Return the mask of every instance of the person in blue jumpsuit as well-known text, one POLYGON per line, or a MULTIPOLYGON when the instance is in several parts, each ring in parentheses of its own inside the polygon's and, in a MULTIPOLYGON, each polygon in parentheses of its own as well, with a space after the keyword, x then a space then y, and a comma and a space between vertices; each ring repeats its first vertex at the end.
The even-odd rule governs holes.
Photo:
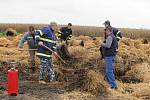
POLYGON ((38 49, 36 55, 40 58, 41 64, 41 68, 39 78, 39 83, 41 83, 45 84, 44 78, 46 74, 47 71, 48 75, 49 82, 55 81, 56 79, 52 64, 52 52, 43 46, 45 46, 49 48, 54 51, 55 51, 56 47, 56 35, 54 33, 57 31, 58 27, 57 29, 57 24, 55 22, 51 22, 49 26, 45 27, 40 30, 37 30, 35 33, 35 39, 38 45, 38 49))

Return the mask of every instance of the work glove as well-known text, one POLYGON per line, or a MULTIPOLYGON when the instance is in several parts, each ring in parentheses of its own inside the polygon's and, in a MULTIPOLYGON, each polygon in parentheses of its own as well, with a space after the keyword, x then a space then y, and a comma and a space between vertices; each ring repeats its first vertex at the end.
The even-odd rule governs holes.
POLYGON ((44 45, 43 42, 40 41, 38 44, 38 45, 43 46, 44 45))

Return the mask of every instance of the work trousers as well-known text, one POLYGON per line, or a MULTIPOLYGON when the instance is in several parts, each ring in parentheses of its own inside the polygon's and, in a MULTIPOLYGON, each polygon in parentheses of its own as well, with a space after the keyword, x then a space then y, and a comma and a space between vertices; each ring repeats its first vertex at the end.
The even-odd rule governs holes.
POLYGON ((29 59, 28 60, 30 68, 34 71, 35 69, 35 51, 29 51, 29 59))
POLYGON ((52 67, 52 59, 50 58, 40 58, 41 62, 41 70, 40 71, 39 80, 44 80, 44 78, 46 74, 47 71, 48 74, 48 78, 50 82, 53 81, 55 81, 55 75, 54 71, 52 67))

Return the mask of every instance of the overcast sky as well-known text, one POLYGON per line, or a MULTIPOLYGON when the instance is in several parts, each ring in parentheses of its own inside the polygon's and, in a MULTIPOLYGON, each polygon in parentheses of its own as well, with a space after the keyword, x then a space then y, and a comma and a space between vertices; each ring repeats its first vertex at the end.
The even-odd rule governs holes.
POLYGON ((102 26, 102 23, 106 20, 110 20, 112 25, 112 26, 119 27, 140 28, 146 28, 150 29, 150 0, 0 0, 0 23, 48 23, 51 21, 55 21, 59 24, 67 24, 65 23, 71 22, 76 25, 83 25, 98 26, 102 26))

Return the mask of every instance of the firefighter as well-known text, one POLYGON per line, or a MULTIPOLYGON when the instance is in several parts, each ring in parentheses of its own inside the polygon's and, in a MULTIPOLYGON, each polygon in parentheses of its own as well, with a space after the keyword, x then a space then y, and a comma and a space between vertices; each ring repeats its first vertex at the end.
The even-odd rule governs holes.
MULTIPOLYGON (((29 47, 29 49, 37 49, 37 45, 35 41, 35 33, 34 35, 35 31, 35 30, 33 26, 30 26, 28 32, 25 32, 25 33, 21 39, 18 46, 19 50, 20 51, 24 50, 23 47, 24 43, 27 42, 29 47)), ((29 50, 29 64, 32 71, 33 73, 35 70, 35 50, 29 50)))
POLYGON ((58 38, 61 38, 59 39, 63 42, 61 43, 66 43, 68 46, 68 40, 70 40, 72 36, 72 24, 70 23, 69 22, 67 27, 62 27, 58 33, 58 38))
POLYGON ((72 58, 71 57, 68 51, 68 43, 69 45, 68 40, 70 40, 72 36, 72 24, 70 23, 69 22, 67 27, 63 27, 59 30, 61 31, 58 31, 57 36, 58 41, 57 46, 57 52, 61 57, 62 58, 65 60, 72 58))
MULTIPOLYGON (((120 31, 116 28, 112 27, 112 31, 118 42, 122 37, 122 35, 121 31, 120 31)), ((103 23, 105 27, 106 28, 110 26, 111 26, 110 23, 110 21, 106 20, 108 21, 106 21, 103 23)))
POLYGON ((49 26, 45 27, 40 30, 38 30, 34 33, 36 34, 35 37, 36 41, 38 44, 38 48, 37 53, 36 55, 40 58, 41 64, 41 68, 39 78, 39 83, 45 84, 44 78, 46 73, 47 72, 48 72, 48 76, 49 82, 55 81, 56 79, 52 64, 52 52, 50 51, 46 48, 45 47, 45 46, 49 48, 54 51, 55 51, 56 47, 56 39, 57 41, 55 33, 57 30, 57 26, 56 22, 51 22, 49 26))
POLYGON ((109 84, 111 89, 117 89, 117 85, 115 79, 114 70, 114 66, 116 54, 118 52, 116 52, 118 45, 117 39, 116 38, 112 32, 112 27, 110 26, 109 25, 106 29, 106 42, 101 44, 101 45, 104 49, 104 59, 106 67, 105 69, 107 80, 109 84))

